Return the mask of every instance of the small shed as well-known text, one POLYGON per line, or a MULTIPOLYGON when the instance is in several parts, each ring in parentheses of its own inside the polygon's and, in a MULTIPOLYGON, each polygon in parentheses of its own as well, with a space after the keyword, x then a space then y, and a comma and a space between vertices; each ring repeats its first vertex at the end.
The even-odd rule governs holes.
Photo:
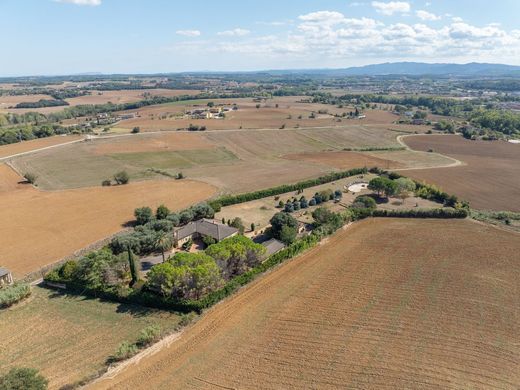
POLYGON ((8 269, 0 267, 0 287, 1 287, 13 284, 13 278, 11 273, 8 269))

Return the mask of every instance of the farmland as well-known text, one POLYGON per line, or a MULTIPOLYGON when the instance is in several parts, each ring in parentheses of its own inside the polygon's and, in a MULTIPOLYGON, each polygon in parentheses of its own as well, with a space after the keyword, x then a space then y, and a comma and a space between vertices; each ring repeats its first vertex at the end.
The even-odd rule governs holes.
POLYGON ((328 151, 339 152, 345 148, 392 147, 399 146, 395 138, 399 133, 384 128, 360 125, 351 125, 339 128, 230 130, 198 132, 178 132, 144 133, 130 136, 101 138, 17 158, 11 162, 19 172, 35 172, 39 177, 39 187, 49 190, 75 188, 100 185, 101 181, 112 176, 118 170, 128 170, 133 180, 141 180, 163 178, 157 169, 163 170, 169 175, 174 175, 181 171, 190 178, 206 182, 228 192, 239 191, 243 192, 320 175, 334 168, 359 167, 366 165, 375 165, 397 167, 429 167, 449 164, 453 161, 436 154, 398 150, 378 157, 378 152, 369 152, 362 154, 344 152, 346 158, 340 153, 328 161, 328 151), (309 155, 300 153, 315 153, 309 155))
POLYGON ((374 219, 359 223, 337 234, 325 243, 265 276, 225 302, 212 309, 198 322, 185 332, 177 342, 109 379, 96 383, 92 388, 252 388, 261 383, 265 389, 292 388, 517 388, 520 383, 517 367, 520 351, 516 315, 520 309, 515 288, 520 269, 513 255, 520 250, 518 235, 468 221, 374 219))
POLYGON ((520 149, 518 145, 505 142, 470 141, 458 136, 416 136, 404 138, 406 144, 415 150, 425 151, 431 149, 438 153, 444 154, 462 161, 464 165, 456 167, 436 169, 417 170, 406 172, 408 176, 434 184, 469 201, 472 207, 479 209, 520 211, 520 200, 518 196, 520 192, 520 149))
POLYGON ((113 354, 120 343, 125 340, 134 342, 141 330, 149 325, 158 324, 165 331, 171 331, 178 323, 179 317, 171 313, 149 310, 129 305, 122 305, 81 297, 62 295, 53 291, 35 287, 29 300, 2 312, 0 316, 0 336, 4 342, 0 356, 0 375, 14 366, 27 366, 39 369, 49 380, 51 389, 57 389, 65 385, 73 383, 96 374, 104 367, 107 359, 113 354))
POLYGON ((210 197, 216 192, 214 188, 204 183, 189 181, 154 181, 128 184, 124 186, 98 187, 61 191, 41 191, 29 185, 20 183, 20 177, 6 165, 0 165, 0 209, 3 223, 0 229, 0 245, 2 249, 2 265, 9 268, 17 278, 52 263, 84 247, 113 234, 122 229, 124 224, 133 219, 133 209, 145 205, 157 206, 163 203, 174 209, 181 209, 210 197), (26 241, 27 245, 20 244, 26 241))
POLYGON ((0 158, 3 158, 21 153, 25 153, 39 149, 62 144, 82 139, 82 136, 69 135, 65 137, 63 136, 57 136, 38 139, 16 143, 8 145, 4 145, 0 147, 0 158))

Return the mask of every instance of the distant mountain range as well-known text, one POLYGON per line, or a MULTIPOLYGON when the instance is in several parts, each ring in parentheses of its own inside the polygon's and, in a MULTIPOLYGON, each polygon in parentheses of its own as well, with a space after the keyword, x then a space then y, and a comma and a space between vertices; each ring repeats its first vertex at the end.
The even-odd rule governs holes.
POLYGON ((520 66, 484 63, 453 64, 449 63, 430 63, 408 62, 389 63, 375 64, 358 67, 353 67, 342 69, 321 69, 268 71, 268 73, 275 74, 316 74, 343 76, 373 76, 396 75, 407 75, 416 76, 425 75, 446 76, 450 75, 459 76, 502 76, 513 75, 520 76, 520 66))

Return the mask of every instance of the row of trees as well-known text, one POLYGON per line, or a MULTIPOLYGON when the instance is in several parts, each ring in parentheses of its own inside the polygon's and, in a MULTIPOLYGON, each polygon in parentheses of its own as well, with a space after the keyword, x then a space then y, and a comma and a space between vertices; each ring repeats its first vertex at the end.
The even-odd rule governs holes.
POLYGON ((352 169, 347 171, 335 172, 315 179, 311 179, 293 184, 284 185, 258 191, 236 195, 226 195, 214 200, 209 203, 215 211, 219 211, 221 207, 223 207, 236 204, 278 195, 294 191, 301 191, 306 188, 310 188, 342 179, 344 178, 367 173, 369 169, 363 168, 352 169))

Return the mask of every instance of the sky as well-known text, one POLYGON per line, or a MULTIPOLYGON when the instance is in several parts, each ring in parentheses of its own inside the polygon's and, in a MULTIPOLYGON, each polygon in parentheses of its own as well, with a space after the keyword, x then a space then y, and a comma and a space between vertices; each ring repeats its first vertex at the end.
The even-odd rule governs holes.
POLYGON ((487 62, 520 65, 520 0, 411 0, 407 1, 293 0, 265 0, 257 1, 235 0, 206 1, 144 0, 0 0, 0 39, 1 45, 0 76, 80 74, 93 72, 108 73, 159 73, 193 71, 242 71, 278 69, 342 68, 377 63, 403 61, 466 63, 473 62, 487 62))

